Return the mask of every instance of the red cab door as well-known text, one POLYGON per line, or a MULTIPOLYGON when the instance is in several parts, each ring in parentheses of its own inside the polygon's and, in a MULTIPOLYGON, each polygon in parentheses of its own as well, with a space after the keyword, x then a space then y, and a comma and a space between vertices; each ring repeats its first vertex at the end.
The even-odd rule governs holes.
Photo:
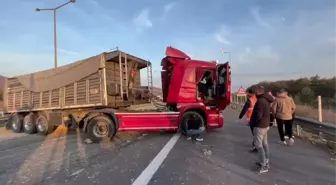
POLYGON ((229 62, 227 62, 223 64, 218 64, 216 68, 216 75, 217 79, 216 86, 216 90, 217 108, 220 110, 224 110, 231 102, 231 74, 229 62))

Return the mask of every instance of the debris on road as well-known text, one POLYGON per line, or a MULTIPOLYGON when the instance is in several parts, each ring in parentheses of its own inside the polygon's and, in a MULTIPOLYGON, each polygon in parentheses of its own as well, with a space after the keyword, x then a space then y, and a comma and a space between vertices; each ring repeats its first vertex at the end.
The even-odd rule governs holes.
POLYGON ((93 143, 91 139, 88 138, 83 141, 87 144, 92 144, 93 143))
POLYGON ((211 150, 207 150, 205 147, 203 150, 204 155, 205 155, 207 156, 212 155, 212 151, 211 150))

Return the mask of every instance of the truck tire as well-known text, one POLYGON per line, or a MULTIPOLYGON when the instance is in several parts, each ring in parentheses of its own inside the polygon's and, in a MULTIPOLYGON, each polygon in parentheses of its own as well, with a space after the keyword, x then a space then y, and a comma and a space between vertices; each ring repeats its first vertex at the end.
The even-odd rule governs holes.
POLYGON ((200 125, 205 127, 205 118, 199 113, 195 111, 188 111, 184 113, 181 119, 180 124, 180 132, 184 135, 188 134, 187 133, 186 130, 187 126, 186 128, 189 119, 195 119, 200 121, 200 125))
POLYGON ((24 117, 23 122, 23 129, 25 133, 30 134, 35 134, 37 132, 36 123, 36 115, 34 113, 30 113, 24 117))
POLYGON ((39 114, 36 120, 36 123, 35 123, 37 130, 38 133, 42 135, 47 135, 54 131, 55 126, 49 123, 49 122, 46 116, 42 113, 43 114, 39 114))
POLYGON ((18 133, 22 132, 23 128, 23 119, 21 115, 17 114, 13 114, 10 119, 10 126, 13 132, 18 133))
POLYGON ((105 141, 110 141, 115 134, 116 132, 115 127, 115 123, 108 117, 103 115, 99 115, 90 119, 87 128, 87 136, 93 141, 91 142, 97 143, 105 141))

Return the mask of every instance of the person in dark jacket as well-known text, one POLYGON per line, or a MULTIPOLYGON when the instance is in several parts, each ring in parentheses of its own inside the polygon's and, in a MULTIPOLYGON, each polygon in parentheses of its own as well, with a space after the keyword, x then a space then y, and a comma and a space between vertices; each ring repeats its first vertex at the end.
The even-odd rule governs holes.
POLYGON ((273 99, 270 95, 266 94, 263 86, 257 86, 256 89, 257 101, 254 107, 253 112, 251 118, 251 125, 253 126, 254 130, 254 142, 255 146, 257 149, 259 154, 260 162, 257 163, 258 167, 258 173, 263 173, 268 172, 269 168, 269 153, 268 138, 267 138, 270 125, 270 117, 271 109, 270 105, 273 101, 273 99))

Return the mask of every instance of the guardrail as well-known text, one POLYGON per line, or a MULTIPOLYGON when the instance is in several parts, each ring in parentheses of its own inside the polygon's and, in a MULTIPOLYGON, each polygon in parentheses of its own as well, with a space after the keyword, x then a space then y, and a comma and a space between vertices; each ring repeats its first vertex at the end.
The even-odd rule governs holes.
MULTIPOLYGON (((304 117, 296 116, 293 124, 296 126, 296 131, 298 136, 301 136, 303 131, 306 132, 318 135, 324 139, 330 141, 336 141, 336 125, 331 123, 322 122, 304 117)), ((243 105, 235 103, 231 103, 231 108, 239 111, 242 109, 243 105)))

